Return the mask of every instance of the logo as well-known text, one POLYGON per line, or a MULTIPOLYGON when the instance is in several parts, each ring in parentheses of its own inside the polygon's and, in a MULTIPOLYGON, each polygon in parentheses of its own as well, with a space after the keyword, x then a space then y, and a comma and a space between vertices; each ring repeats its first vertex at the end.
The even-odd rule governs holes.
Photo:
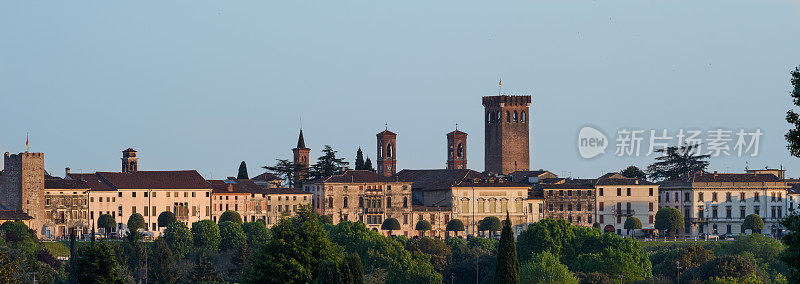
POLYGON ((592 127, 586 126, 581 128, 578 135, 578 147, 579 153, 582 158, 589 159, 605 153, 606 148, 608 145, 608 140, 606 136, 600 131, 592 127))

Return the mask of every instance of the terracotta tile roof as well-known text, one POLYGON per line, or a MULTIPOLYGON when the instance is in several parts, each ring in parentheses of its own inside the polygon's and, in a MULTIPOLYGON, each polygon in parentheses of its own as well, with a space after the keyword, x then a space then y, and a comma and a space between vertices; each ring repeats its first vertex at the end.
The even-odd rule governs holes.
POLYGON ((600 178, 596 181, 595 185, 599 186, 612 185, 655 185, 657 184, 644 180, 628 178, 600 178))
POLYGON ((257 185, 251 180, 241 179, 232 180, 208 180, 212 187, 212 193, 217 194, 259 194, 264 193, 264 189, 257 185))
POLYGON ((686 174, 673 181, 694 182, 780 182, 781 180, 773 174, 736 173, 711 173, 703 171, 697 171, 697 172, 686 174))
POLYGON ((545 199, 543 190, 539 189, 531 189, 530 191, 529 189, 528 199, 545 199))
POLYGON ((97 175, 93 173, 71 173, 66 177, 76 180, 84 181, 89 187, 92 191, 117 191, 111 185, 104 181, 97 175))
POLYGON ((560 184, 540 184, 538 187, 542 189, 594 189, 594 184, 588 183, 562 183, 560 184))
POLYGON ((96 175, 116 189, 211 189, 210 184, 198 173, 194 170, 184 170, 182 171, 138 171, 126 173, 114 172, 97 172, 96 175))
POLYGON ((17 219, 22 220, 29 220, 33 219, 32 217, 25 213, 20 211, 14 210, 0 210, 0 220, 13 220, 17 219))
POLYGON ((303 133, 301 128, 300 133, 298 139, 297 145, 295 149, 307 149, 304 142, 304 138, 303 133))
POLYGON ((412 209, 415 213, 418 212, 431 212, 450 211, 453 209, 449 206, 445 206, 447 207, 441 206, 432 206, 416 205, 412 205, 412 209))
POLYGON ((258 181, 269 181, 282 180, 281 178, 271 173, 267 172, 266 172, 251 178, 251 180, 258 181))
POLYGON ((390 131, 388 131, 388 129, 385 130, 377 134, 377 136, 396 136, 396 134, 390 131))
POLYGON ((399 182, 398 178, 394 177, 386 177, 382 175, 369 171, 365 170, 346 170, 344 173, 330 176, 329 177, 317 179, 306 182, 307 184, 320 183, 369 183, 392 182, 399 182))
POLYGON ((404 181, 413 182, 412 188, 422 190, 448 190, 453 187, 464 186, 487 187, 527 187, 527 185, 492 178, 488 175, 467 169, 436 169, 432 170, 402 170, 395 175, 404 181))
POLYGON ((49 179, 45 179, 45 189, 90 189, 89 185, 84 181, 80 180, 68 179, 54 178, 49 179))
POLYGON ((448 136, 453 135, 467 135, 467 133, 460 131, 456 129, 456 130, 453 131, 447 134, 448 136))
POLYGON ((788 191, 789 191, 790 194, 800 194, 800 184, 792 184, 788 191))

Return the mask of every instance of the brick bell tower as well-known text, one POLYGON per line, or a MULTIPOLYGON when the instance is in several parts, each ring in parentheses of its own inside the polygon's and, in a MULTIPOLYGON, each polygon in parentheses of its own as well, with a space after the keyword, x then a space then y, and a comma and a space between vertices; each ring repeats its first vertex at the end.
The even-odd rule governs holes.
POLYGON ((122 167, 121 169, 123 173, 135 172, 138 171, 138 162, 137 151, 131 148, 122 151, 123 155, 122 159, 122 167))
POLYGON ((387 129, 377 134, 377 146, 378 151, 377 166, 377 173, 388 177, 394 175, 396 172, 396 162, 397 164, 396 155, 396 134, 388 130, 388 127, 387 129))
POLYGON ((529 170, 529 163, 530 159, 529 152, 529 131, 530 113, 529 108, 531 101, 531 96, 515 96, 502 95, 482 97, 482 103, 485 109, 485 170, 491 173, 500 174, 507 174, 519 170, 529 170))
POLYGON ((446 135, 447 139, 447 169, 467 169, 467 164, 466 151, 467 133, 460 131, 456 128, 455 130, 451 132, 446 135))
POLYGON ((39 236, 42 236, 46 217, 45 214, 45 199, 44 180, 45 174, 43 153, 31 153, 26 151, 18 154, 11 154, 5 151, 4 158, 4 178, 0 187, 4 192, 4 196, 0 196, 7 209, 19 211, 25 213, 34 218, 30 224, 30 228, 36 231, 39 236))
POLYGON ((293 156, 293 162, 299 166, 299 170, 293 177, 294 181, 294 185, 297 189, 301 187, 301 182, 306 176, 308 172, 309 166, 309 157, 310 149, 305 146, 303 134, 302 129, 300 131, 296 148, 292 148, 293 156))

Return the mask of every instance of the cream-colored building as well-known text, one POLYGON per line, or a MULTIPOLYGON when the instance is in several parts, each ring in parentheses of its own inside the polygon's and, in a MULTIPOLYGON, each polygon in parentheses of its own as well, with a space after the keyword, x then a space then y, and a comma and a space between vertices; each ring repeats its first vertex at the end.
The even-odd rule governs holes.
POLYGON ((117 223, 116 231, 124 235, 127 230, 127 221, 132 214, 137 213, 142 215, 147 225, 146 231, 158 236, 163 228, 157 227, 157 220, 159 213, 167 211, 174 213, 178 221, 183 222, 190 226, 194 222, 211 218, 211 186, 200 174, 193 170, 183 171, 140 171, 118 172, 99 172, 92 174, 69 174, 70 178, 85 181, 92 190, 88 190, 89 206, 89 220, 90 226, 96 228, 97 218, 103 214, 110 214, 117 223))
POLYGON ((713 173, 701 171, 688 174, 676 180, 661 183, 661 195, 659 207, 671 207, 679 209, 687 223, 683 232, 684 236, 698 236, 706 233, 738 235, 747 233, 741 227, 745 217, 751 214, 758 214, 764 220, 764 228, 762 232, 766 234, 779 235, 782 231, 779 220, 788 213, 788 208, 794 206, 789 196, 794 196, 789 192, 790 187, 782 177, 783 173, 779 169, 781 178, 772 172, 750 171, 746 173, 713 173))
POLYGON ((294 215, 302 206, 310 206, 312 193, 297 189, 274 187, 274 184, 265 184, 268 188, 257 185, 254 181, 230 178, 226 180, 209 180, 213 188, 212 208, 213 220, 217 223, 219 217, 227 210, 237 211, 245 222, 252 222, 258 220, 264 220, 268 228, 275 225, 281 217, 294 215))
POLYGON ((370 171, 358 170, 348 170, 343 173, 320 179, 308 181, 303 186, 304 190, 313 194, 313 207, 318 214, 331 216, 335 225, 341 220, 363 222, 369 229, 381 230, 382 222, 389 218, 397 218, 402 228, 391 233, 398 235, 409 235, 413 233, 412 207, 411 182, 402 181, 396 177, 387 177, 370 171))
POLYGON ((432 223, 433 230, 427 234, 436 237, 441 237, 445 236, 446 223, 451 219, 459 219, 465 224, 466 234, 475 235, 479 233, 476 229, 480 221, 487 217, 494 216, 504 221, 507 212, 517 233, 531 223, 542 219, 542 212, 543 198, 531 196, 530 186, 491 177, 485 174, 466 169, 438 169, 436 170, 404 170, 397 173, 397 177, 401 180, 412 182, 413 198, 415 204, 412 224, 422 220, 427 220, 432 223))
POLYGON ((627 231, 623 226, 628 217, 635 217, 641 221, 643 231, 654 231, 655 216, 659 206, 658 200, 659 196, 659 185, 640 179, 627 178, 617 173, 609 173, 595 180, 596 202, 595 206, 596 210, 596 221, 604 232, 614 232, 620 235, 626 235, 627 231))

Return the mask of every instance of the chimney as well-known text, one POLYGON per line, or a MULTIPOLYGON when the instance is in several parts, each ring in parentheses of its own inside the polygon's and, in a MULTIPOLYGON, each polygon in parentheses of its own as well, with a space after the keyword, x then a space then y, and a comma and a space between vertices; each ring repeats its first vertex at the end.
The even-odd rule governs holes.
POLYGON ((71 168, 67 167, 65 169, 65 177, 69 175, 70 175, 70 169, 71 168))
POLYGON ((233 184, 231 183, 229 183, 227 188, 228 192, 232 192, 233 190, 233 184))

